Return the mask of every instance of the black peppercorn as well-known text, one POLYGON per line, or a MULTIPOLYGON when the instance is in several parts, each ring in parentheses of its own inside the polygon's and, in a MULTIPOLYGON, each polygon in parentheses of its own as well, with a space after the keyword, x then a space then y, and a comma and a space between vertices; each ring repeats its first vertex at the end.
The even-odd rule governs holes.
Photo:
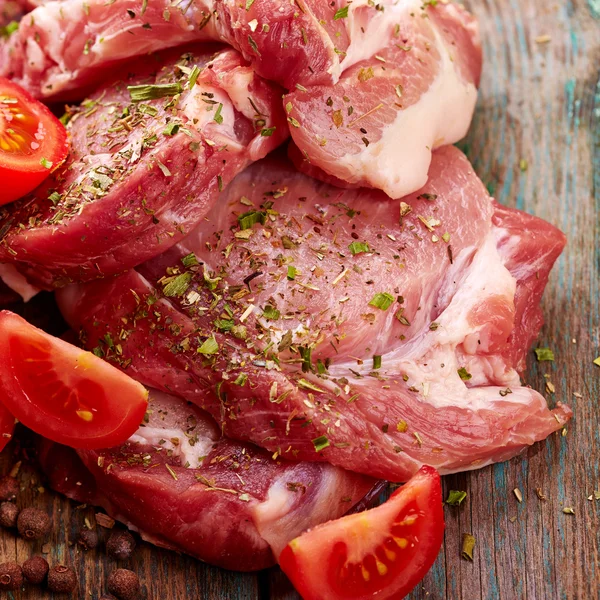
POLYGON ((15 504, 8 502, 2 502, 0 505, 0 526, 7 528, 13 528, 17 526, 17 519, 19 511, 15 504))
POLYGON ((107 583, 108 591, 120 600, 138 600, 141 592, 140 584, 138 576, 132 571, 125 569, 116 569, 109 577, 107 583))
POLYGON ((125 560, 129 558, 134 550, 136 545, 135 540, 129 531, 124 530, 112 530, 106 543, 106 549, 109 555, 120 560, 125 560))
POLYGON ((41 584, 45 579, 49 571, 49 564, 42 556, 34 556, 24 562, 22 568, 25 578, 29 583, 37 585, 41 584))
POLYGON ((0 500, 5 501, 9 501, 14 499, 19 491, 19 485, 18 480, 14 478, 9 476, 5 476, 0 479, 0 500))
POLYGON ((78 582, 75 572, 70 568, 64 565, 56 565, 49 570, 48 577, 48 589, 53 592, 58 593, 65 593, 63 594, 72 593, 77 587, 78 582))
POLYGON ((23 585, 23 573, 21 568, 16 562, 6 562, 1 564, 0 565, 0 590, 9 591, 16 590, 23 585))
POLYGON ((98 533, 94 530, 85 529, 81 531, 77 542, 79 546, 86 550, 92 550, 96 548, 98 544, 98 533))
POLYGON ((26 539, 32 540, 44 537, 50 532, 51 526, 51 521, 49 516, 42 510, 35 508, 27 508, 20 511, 17 521, 17 525, 20 535, 26 539))

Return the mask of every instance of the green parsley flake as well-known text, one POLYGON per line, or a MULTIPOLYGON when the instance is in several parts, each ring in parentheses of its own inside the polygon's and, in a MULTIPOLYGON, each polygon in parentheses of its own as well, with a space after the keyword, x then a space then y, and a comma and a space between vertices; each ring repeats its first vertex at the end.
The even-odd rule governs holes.
POLYGON ((194 253, 190 253, 181 259, 181 261, 184 267, 188 268, 190 267, 199 265, 199 261, 194 253))
POLYGON ((298 380, 298 386, 302 388, 321 393, 325 393, 325 390, 324 390, 313 384, 309 381, 303 378, 298 380))
POLYGON ((287 279, 292 281, 296 279, 297 270, 295 267, 291 265, 287 267, 287 279))
POLYGON ((246 4, 245 7, 246 11, 249 11, 253 4, 255 0, 246 0, 246 4))
POLYGON ((197 352, 204 355, 213 355, 218 353, 219 347, 217 342, 213 335, 206 339, 203 343, 198 349, 197 352))
POLYGON ((164 128, 163 134, 167 136, 173 136, 179 132, 180 126, 178 123, 169 123, 165 129, 164 128))
POLYGON ((223 123, 223 117, 221 113, 221 112, 223 108, 223 104, 221 103, 220 102, 216 112, 215 111, 214 120, 216 123, 221 124, 223 123))
POLYGON ((379 355, 374 355, 373 358, 373 369, 376 370, 381 368, 382 364, 382 357, 379 355))
POLYGON ((353 256, 361 253, 370 252, 370 248, 368 244, 363 242, 353 241, 355 242, 350 243, 348 247, 353 256))
POLYGON ((259 223, 259 222, 263 225, 265 224, 267 217, 266 212, 253 210, 238 216, 238 221, 240 229, 244 230, 252 228, 254 224, 259 223))
POLYGON ((464 381, 468 381, 472 379, 472 375, 467 371, 465 367, 460 367, 457 371, 460 378, 464 381))
POLYGON ((333 20, 337 20, 349 17, 348 16, 349 7, 347 4, 346 6, 339 9, 338 9, 334 15, 333 20))
POLYGON ((323 435, 324 436, 319 436, 319 437, 312 440, 314 447, 316 452, 320 452, 331 445, 327 437, 323 435))
POLYGON ((384 311, 390 307, 394 301, 394 297, 389 293, 385 292, 386 293, 376 293, 369 303, 369 305, 384 311))
POLYGON ((535 348, 534 351, 536 355, 538 362, 547 361, 554 361, 554 355, 552 350, 548 348, 535 348))
POLYGON ((166 84, 140 85, 128 86, 127 88, 132 102, 139 102, 174 96, 181 93, 183 90, 181 85, 178 83, 166 84))
POLYGON ((192 89, 195 85, 197 81, 198 77, 201 72, 201 69, 196 65, 195 64, 191 71, 188 78, 189 89, 192 89))
POLYGON ((188 272, 182 274, 177 276, 166 284, 163 290, 163 294, 167 297, 173 297, 182 296, 186 291, 192 278, 192 274, 188 272))
POLYGON ((450 490, 447 498, 445 502, 449 505, 454 506, 459 506, 462 502, 467 496, 467 493, 463 491, 450 490))
POLYGON ((275 125, 274 127, 268 128, 263 128, 261 131, 261 136, 264 137, 271 137, 275 131, 276 129, 275 125))
POLYGON ((237 377, 234 382, 234 384, 240 386, 244 386, 246 383, 248 379, 248 375, 245 373, 240 373, 237 377))
POLYGON ((8 37, 18 30, 19 26, 19 24, 17 21, 13 21, 3 27, 0 27, 0 37, 8 37))
POLYGON ((51 169, 53 165, 53 163, 44 157, 42 157, 40 161, 41 166, 42 166, 47 169, 51 169))
POLYGON ((280 311, 270 305, 266 305, 263 310, 263 314, 262 316, 268 320, 278 320, 280 317, 280 311))
POLYGON ((473 551, 475 546, 476 540, 473 535, 468 533, 464 533, 462 540, 462 549, 461 556, 466 560, 473 561, 473 551))

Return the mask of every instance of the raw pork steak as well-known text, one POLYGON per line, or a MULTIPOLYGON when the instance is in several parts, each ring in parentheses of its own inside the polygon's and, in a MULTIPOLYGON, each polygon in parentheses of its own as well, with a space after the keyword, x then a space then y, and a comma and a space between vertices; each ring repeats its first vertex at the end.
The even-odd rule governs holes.
POLYGON ((73 281, 83 281, 123 271, 169 248, 193 229, 211 207, 223 187, 248 164, 263 157, 288 135, 280 103, 281 89, 257 76, 236 51, 203 46, 148 57, 131 66, 132 75, 126 74, 98 90, 72 112, 68 127, 73 145, 67 163, 30 196, 0 209, 0 261, 16 265, 31 281, 46 289, 73 281))
POLYGON ((321 0, 262 0, 248 3, 235 0, 192 0, 183 4, 160 0, 140 4, 139 0, 91 1, 63 0, 45 3, 22 20, 18 31, 0 46, 0 74, 9 75, 37 96, 48 97, 77 93, 118 61, 193 40, 224 40, 240 51, 260 76, 284 85, 291 93, 284 99, 290 130, 306 162, 301 167, 322 178, 338 178, 354 185, 383 189, 390 197, 399 198, 425 185, 432 148, 455 142, 465 135, 472 117, 481 68, 481 47, 476 20, 460 5, 412 0, 365 0, 325 2, 321 0))
POLYGON ((539 303, 550 269, 566 243, 562 233, 542 220, 495 204, 459 149, 449 146, 435 152, 428 184, 401 203, 386 201, 383 193, 367 189, 343 190, 314 181, 273 157, 256 164, 237 177, 198 229, 177 247, 117 279, 68 288, 58 293, 62 311, 75 330, 81 328, 87 345, 141 381, 193 401, 210 412, 230 437, 247 440, 297 460, 320 460, 390 480, 405 481, 425 462, 445 473, 476 468, 511 457, 565 425, 572 412, 564 405, 550 411, 543 396, 519 383, 528 350, 542 323, 539 303))
POLYGON ((214 565, 241 571, 262 569, 272 565, 284 546, 303 531, 322 522, 339 517, 380 490, 380 486, 371 478, 347 472, 324 463, 291 463, 268 454, 252 445, 235 442, 222 438, 214 421, 201 410, 183 401, 159 392, 151 392, 147 421, 123 447, 102 451, 76 451, 45 440, 41 440, 41 464, 55 489, 78 501, 101 506, 112 516, 138 531, 145 540, 160 546, 185 552, 214 565))

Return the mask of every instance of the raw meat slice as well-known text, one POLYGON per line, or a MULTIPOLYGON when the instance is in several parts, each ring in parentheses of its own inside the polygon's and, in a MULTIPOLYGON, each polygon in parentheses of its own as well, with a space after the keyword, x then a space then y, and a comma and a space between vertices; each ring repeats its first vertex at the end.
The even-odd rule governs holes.
POLYGON ((399 198, 422 187, 426 183, 432 149, 458 141, 466 134, 473 114, 481 68, 481 48, 475 21, 465 10, 454 5, 427 6, 419 1, 402 2, 388 8, 367 26, 380 28, 377 39, 380 46, 348 67, 345 59, 343 75, 336 85, 320 85, 294 90, 284 99, 291 124, 291 133, 304 158, 295 164, 315 177, 321 171, 356 186, 380 188, 393 198, 399 198))
POLYGON ((83 281, 120 272, 164 251, 192 230, 211 207, 223 187, 249 163, 263 157, 288 135, 280 103, 281 89, 257 77, 237 52, 203 46, 145 58, 130 68, 136 75, 125 75, 99 90, 71 112, 69 126, 73 146, 67 163, 30 196, 0 209, 0 261, 15 265, 33 283, 47 289, 74 281, 83 281))
POLYGON ((151 392, 147 421, 123 447, 100 451, 76 451, 45 440, 41 441, 40 462, 54 488, 75 500, 101 506, 112 516, 138 531, 145 540, 160 546, 185 552, 212 564, 231 569, 245 571, 265 568, 275 563, 275 558, 289 541, 307 529, 327 520, 338 518, 382 489, 372 478, 347 472, 324 463, 292 463, 270 455, 254 446, 222 438, 216 424, 206 413, 181 400, 159 392, 151 392))
POLYGON ((111 74, 117 64, 125 60, 193 41, 218 39, 218 35, 213 31, 208 4, 197 0, 183 4, 164 0, 141 2, 137 0, 118 0, 108 3, 103 0, 60 0, 40 2, 27 18, 20 21, 18 30, 6 41, 0 41, 0 75, 11 78, 38 97, 81 98, 80 90, 97 87, 97 83, 111 74))
POLYGON ((564 234, 540 219, 495 204, 461 152, 452 146, 435 151, 427 186, 399 203, 386 200, 382 192, 367 189, 343 190, 310 179, 273 156, 249 168, 235 179, 198 229, 175 248, 115 280, 67 288, 58 294, 62 311, 75 330, 82 329, 86 345, 122 367, 139 380, 193 401, 210 412, 230 437, 248 440, 298 460, 325 460, 345 468, 391 480, 405 481, 425 462, 445 473, 477 468, 510 457, 562 427, 571 415, 570 409, 560 404, 551 412, 541 394, 521 385, 519 377, 529 345, 542 324, 538 304, 551 267, 565 244, 564 234))
POLYGON ((36 95, 53 96, 83 87, 118 60, 192 40, 223 39, 237 48, 261 76, 280 83, 291 92, 284 100, 292 135, 313 174, 323 172, 354 185, 382 189, 393 198, 400 198, 425 184, 432 148, 453 143, 465 135, 474 110, 481 67, 481 47, 476 20, 459 5, 411 0, 355 1, 349 4, 338 0, 327 4, 321 0, 241 2, 234 0, 193 0, 177 9, 165 0, 156 0, 141 11, 136 0, 117 0, 109 5, 100 0, 93 0, 83 5, 77 0, 46 3, 34 11, 0 50, 0 74, 8 74, 36 95))

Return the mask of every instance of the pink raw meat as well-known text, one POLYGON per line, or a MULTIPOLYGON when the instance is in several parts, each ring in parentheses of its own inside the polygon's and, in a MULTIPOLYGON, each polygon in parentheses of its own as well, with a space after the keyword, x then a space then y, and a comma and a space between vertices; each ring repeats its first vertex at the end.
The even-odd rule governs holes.
POLYGON ((382 488, 371 478, 347 472, 324 463, 292 463, 270 455, 254 446, 222 438, 214 421, 199 409, 183 401, 159 392, 151 392, 148 419, 123 447, 100 451, 76 451, 45 440, 41 441, 40 461, 52 487, 77 501, 101 506, 112 516, 138 531, 144 539, 156 545, 187 553, 211 564, 239 571, 257 570, 271 566, 286 544, 305 530, 327 520, 338 518, 382 488))
POLYGON ((456 142, 466 134, 474 110, 481 67, 481 48, 475 20, 467 11, 452 4, 425 7, 421 2, 402 2, 370 21, 363 20, 368 32, 377 29, 378 50, 357 60, 342 61, 343 75, 336 85, 318 85, 292 91, 284 100, 291 124, 291 134, 300 151, 295 161, 296 165, 309 174, 329 182, 333 177, 355 185, 383 189, 391 198, 399 198, 422 187, 426 183, 432 149, 456 142))
POLYGON ((152 55, 130 67, 135 76, 126 74, 100 89, 72 111, 68 127, 73 147, 68 162, 30 196, 0 209, 0 261, 13 264, 33 282, 46 289, 73 281, 82 281, 121 272, 158 254, 174 244, 193 229, 211 207, 223 187, 248 164, 263 157, 288 136, 280 104, 281 88, 258 77, 237 52, 203 45, 185 50, 178 49, 161 56, 152 55), (136 90, 164 97, 138 101, 133 95, 136 90), (128 86, 148 86, 129 90, 128 86))
POLYGON ((295 459, 328 462, 389 480, 404 481, 425 462, 445 473, 476 468, 511 457, 562 427, 572 412, 561 404, 551 412, 541 394, 519 383, 527 351, 542 322, 538 304, 550 270, 565 244, 564 234, 542 220, 495 204, 461 152, 452 146, 435 152, 427 185, 401 203, 386 201, 383 193, 367 189, 343 190, 310 179, 274 157, 256 164, 238 176, 195 232, 168 252, 117 279, 68 288, 58 293, 62 311, 74 329, 83 331, 85 343, 141 381, 193 401, 210 412, 230 437, 247 440, 295 459))
POLYGON ((138 0, 117 0, 108 4, 102 0, 64 0, 45 3, 20 22, 19 30, 0 46, 0 75, 8 75, 38 96, 51 97, 79 92, 119 61, 193 40, 224 40, 238 49, 261 77, 280 83, 291 92, 283 99, 291 133, 304 158, 296 164, 316 176, 341 179, 354 186, 366 186, 384 190, 391 198, 400 198, 425 184, 432 149, 455 142, 466 134, 474 110, 481 67, 481 47, 476 20, 462 7, 449 3, 424 3, 420 0, 345 1, 299 0, 263 0, 245 3, 234 0, 195 0, 174 6, 166 0, 154 0, 141 9, 138 0))

